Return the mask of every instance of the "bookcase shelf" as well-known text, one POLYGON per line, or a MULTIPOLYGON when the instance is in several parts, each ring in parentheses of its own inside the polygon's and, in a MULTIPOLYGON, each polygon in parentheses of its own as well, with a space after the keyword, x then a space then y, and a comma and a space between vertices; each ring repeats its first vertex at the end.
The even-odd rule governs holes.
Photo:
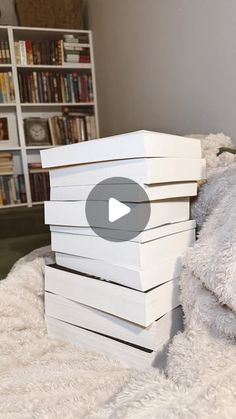
POLYGON ((7 209, 16 207, 20 207, 27 206, 27 203, 18 203, 20 204, 5 205, 1 207, 0 208, 3 209, 7 209))
POLYGON ((44 146, 27 146, 25 147, 27 151, 28 150, 40 150, 49 148, 53 148, 55 146, 51 145, 48 145, 44 146))
MULTIPOLYGON (((40 150, 55 147, 50 144, 42 146, 36 145, 27 145, 24 124, 24 119, 37 118, 46 119, 56 117, 63 117, 68 107, 67 112, 72 112, 85 113, 89 115, 94 115, 95 126, 97 137, 99 137, 99 126, 97 104, 96 86, 94 60, 92 35, 91 31, 84 30, 39 28, 10 26, 0 26, 0 43, 8 42, 10 54, 9 63, 0 63, 0 73, 5 72, 12 75, 15 97, 15 102, 0 102, 0 118, 8 118, 9 142, 8 146, 4 141, 0 141, 0 153, 11 153, 13 157, 13 161, 17 160, 17 167, 14 171, 14 175, 22 177, 24 182, 26 199, 20 199, 24 202, 13 204, 0 206, 0 209, 24 206, 41 205, 43 202, 40 195, 34 195, 31 178, 34 173, 37 177, 37 170, 33 172, 31 164, 40 162, 40 150), (36 71, 38 77, 45 74, 53 74, 49 77, 57 77, 57 74, 77 74, 78 79, 84 77, 83 74, 87 74, 92 85, 93 97, 93 101, 89 102, 41 102, 25 103, 20 99, 27 97, 20 92, 20 77, 24 78, 26 74, 31 74, 36 71), (18 60, 16 45, 20 42, 43 43, 50 43, 50 49, 59 42, 70 38, 66 35, 76 36, 79 41, 78 44, 79 48, 85 48, 81 50, 90 55, 90 62, 87 63, 87 56, 81 57, 81 63, 67 63, 68 57, 65 44, 63 48, 65 48, 65 56, 62 60, 56 60, 54 65, 50 59, 51 64, 31 64, 32 61, 28 60, 23 64, 19 64, 25 60, 18 60), (12 117, 15 121, 15 126, 14 131, 12 128, 12 117)), ((57 96, 51 93, 48 97, 53 99, 57 96)), ((50 62, 41 59, 39 62, 50 62)), ((77 96, 68 96, 79 98, 78 93, 77 96)), ((88 92, 87 97, 90 97, 88 92)), ((40 176, 40 169, 38 173, 40 176)))
POLYGON ((21 151, 21 147, 12 147, 8 146, 10 147, 5 147, 0 149, 0 152, 9 151, 19 151, 20 152, 21 151))
POLYGON ((16 107, 16 103, 7 103, 1 102, 0 105, 0 107, 16 107))
POLYGON ((79 107, 94 106, 94 102, 68 102, 70 103, 65 102, 61 103, 57 102, 52 102, 54 103, 21 103, 21 106, 24 107, 52 107, 66 107, 68 106, 79 107))
POLYGON ((18 63, 17 68, 20 69, 50 69, 61 70, 66 69, 64 70, 73 69, 79 70, 82 69, 90 69, 92 68, 91 64, 81 63, 76 64, 70 63, 65 63, 62 65, 38 65, 34 64, 30 65, 19 65, 18 63))

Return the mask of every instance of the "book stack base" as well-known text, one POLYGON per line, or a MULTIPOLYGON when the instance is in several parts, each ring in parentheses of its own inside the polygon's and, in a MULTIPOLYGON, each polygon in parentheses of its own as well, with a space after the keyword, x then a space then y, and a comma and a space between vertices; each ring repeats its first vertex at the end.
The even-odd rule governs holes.
POLYGON ((173 336, 182 329, 182 312, 179 299, 179 279, 182 269, 182 257, 186 249, 195 242, 195 221, 190 219, 190 197, 197 194, 197 181, 205 177, 205 162, 201 157, 201 148, 198 140, 144 131, 79 144, 41 152, 43 167, 49 169, 50 181, 50 201, 45 203, 45 223, 50 225, 52 246, 56 256, 56 264, 45 267, 45 313, 49 336, 67 340, 77 345, 113 357, 129 366, 141 369, 163 367, 165 362, 166 350, 173 336), (148 205, 150 209, 149 221, 141 231, 136 224, 125 224, 125 215, 123 223, 103 222, 100 217, 90 226, 86 214, 86 204, 91 192, 99 182, 103 181, 96 199, 89 203, 99 212, 104 206, 103 195, 106 190, 106 175, 110 188, 111 178, 121 176, 127 180, 125 184, 113 183, 112 190, 121 190, 124 202, 128 205, 132 216, 139 210, 141 215, 148 205), (148 201, 143 202, 139 194, 130 203, 129 198, 132 194, 133 181, 138 183, 146 192, 148 201), (133 237, 127 241, 126 233, 131 231, 133 237))

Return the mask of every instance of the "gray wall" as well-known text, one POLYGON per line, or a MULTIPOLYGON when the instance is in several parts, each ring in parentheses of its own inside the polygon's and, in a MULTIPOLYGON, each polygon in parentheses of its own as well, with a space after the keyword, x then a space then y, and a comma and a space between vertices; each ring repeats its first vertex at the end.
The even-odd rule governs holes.
POLYGON ((193 133, 224 132, 236 138, 236 0, 87 0, 87 26, 93 30, 94 40, 101 134, 106 135, 130 131, 143 128, 178 134, 193 133))
POLYGON ((6 24, 13 25, 17 25, 17 19, 15 9, 15 0, 0 0, 0 12, 1 10, 0 23, 2 25, 6 24))

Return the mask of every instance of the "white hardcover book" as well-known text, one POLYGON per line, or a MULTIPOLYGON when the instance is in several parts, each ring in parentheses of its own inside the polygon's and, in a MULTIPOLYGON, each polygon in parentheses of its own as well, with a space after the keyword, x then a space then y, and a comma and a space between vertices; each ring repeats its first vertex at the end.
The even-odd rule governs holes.
POLYGON ((59 320, 46 315, 46 321, 48 333, 50 337, 70 342, 78 346, 84 347, 91 351, 100 352, 120 361, 130 368, 136 368, 142 370, 152 368, 158 368, 163 369, 166 362, 166 353, 169 341, 159 347, 157 351, 153 351, 145 349, 138 348, 101 335, 59 320))
MULTIPOLYGON (((73 186, 95 184, 99 182, 104 181, 109 178, 116 178, 115 183, 117 183, 117 177, 127 178, 135 182, 148 185, 161 183, 176 182, 195 181, 206 178, 206 161, 202 159, 164 158, 141 158, 137 159, 131 159, 111 161, 65 167, 52 170, 49 171, 50 179, 50 187, 73 186)), ((51 151, 57 150, 57 147, 51 151)), ((96 143, 95 140, 92 144, 96 143)))
MULTIPOLYGON (((189 230, 196 228, 196 220, 188 220, 186 221, 178 222, 166 224, 155 228, 143 230, 136 236, 129 240, 135 242, 142 243, 166 236, 189 230)), ((94 230, 90 227, 78 227, 68 226, 54 225, 50 225, 50 231, 55 232, 73 234, 89 236, 97 236, 94 230)), ((96 228, 96 232, 100 233, 100 237, 115 238, 115 239, 123 241, 124 237, 123 231, 119 231, 112 229, 96 228)))
MULTIPOLYGON (((129 224, 129 231, 136 231, 137 225, 137 221, 147 210, 146 208, 150 205, 150 217, 146 226, 145 229, 151 229, 165 224, 178 222, 188 220, 190 215, 190 207, 189 198, 180 198, 176 199, 164 200, 149 202, 151 203, 129 203, 128 205, 130 208, 133 215, 133 220, 136 220, 134 224, 129 224)), ((69 226, 88 227, 89 225, 86 215, 86 201, 45 201, 45 223, 52 225, 69 226)), ((107 221, 106 217, 95 217, 93 227, 103 228, 107 228, 107 221)), ((107 207, 107 203, 100 201, 94 201, 94 205, 98 214, 103 214, 107 207)), ((142 225, 142 221, 140 219, 140 225, 142 225)))
POLYGON ((51 239, 52 250, 56 252, 69 254, 82 257, 103 260, 109 263, 131 268, 143 270, 159 264, 168 258, 182 256, 188 246, 191 246, 195 240, 195 230, 192 229, 143 243, 128 241, 109 241, 97 236, 90 236, 52 232, 51 239))
POLYGON ((102 161, 137 158, 144 157, 177 157, 189 159, 194 158, 198 159, 201 158, 201 140, 142 130, 140 131, 99 139, 91 143, 89 141, 41 151, 42 167, 57 167, 102 161))
POLYGON ((109 282, 87 275, 78 273, 64 269, 56 265, 45 266, 45 291, 53 293, 83 304, 111 314, 146 327, 159 318, 180 304, 179 299, 178 278, 170 281, 146 292, 142 292, 109 282))
MULTIPOLYGON (((183 197, 197 196, 197 182, 181 182, 179 183, 166 183, 148 186, 146 185, 141 185, 148 197, 149 201, 183 197)), ((52 187, 50 191, 50 200, 57 201, 86 201, 90 193, 95 186, 96 185, 80 185, 78 186, 52 187)), ((122 202, 130 202, 130 196, 134 197, 137 200, 132 202, 142 202, 143 197, 138 192, 137 187, 132 184, 125 184, 125 188, 122 184, 116 184, 116 192, 118 196, 122 196, 122 202)), ((107 189, 107 185, 102 184, 97 186, 97 192, 101 197, 105 196, 107 189)))
POLYGON ((149 326, 145 328, 136 324, 88 306, 78 303, 55 294, 45 292, 45 314, 56 319, 108 336, 148 349, 155 350, 161 345, 171 338, 176 332, 182 328, 182 311, 180 307, 174 309, 155 321, 149 326))

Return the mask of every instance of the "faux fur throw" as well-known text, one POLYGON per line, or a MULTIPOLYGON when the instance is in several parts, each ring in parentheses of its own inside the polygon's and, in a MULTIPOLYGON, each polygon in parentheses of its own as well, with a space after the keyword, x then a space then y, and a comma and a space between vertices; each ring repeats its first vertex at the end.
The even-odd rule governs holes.
MULTIPOLYGON (((235 345, 236 329, 236 288, 235 284, 236 256, 236 164, 233 159, 229 168, 224 168, 215 157, 215 143, 223 142, 221 135, 211 137, 212 144, 208 151, 208 159, 210 167, 208 183, 202 187, 199 197, 193 207, 193 212, 201 227, 198 240, 193 248, 189 249, 185 258, 185 267, 181 280, 181 297, 186 318, 186 325, 184 333, 177 335, 171 345, 165 374, 154 370, 143 372, 132 370, 98 353, 93 353, 66 343, 48 338, 44 321, 43 288, 43 274, 46 254, 46 263, 52 258, 48 248, 33 253, 19 261, 5 280, 0 282, 0 418, 7 419, 50 418, 78 418, 101 419, 110 418, 175 419, 235 418, 236 400, 236 349, 235 345)), ((221 146, 228 146, 227 142, 221 146)))

